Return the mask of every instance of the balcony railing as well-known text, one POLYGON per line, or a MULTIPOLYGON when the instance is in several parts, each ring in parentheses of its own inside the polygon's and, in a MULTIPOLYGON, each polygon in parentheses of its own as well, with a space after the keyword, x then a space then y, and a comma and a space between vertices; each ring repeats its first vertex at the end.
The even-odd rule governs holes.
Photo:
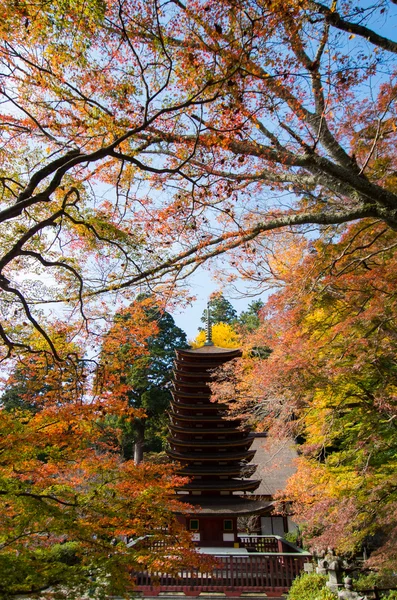
POLYGON ((279 539, 274 536, 257 536, 249 535, 245 536, 239 535, 239 543, 240 547, 246 548, 250 552, 274 553, 286 551, 280 548, 279 539))
POLYGON ((250 552, 275 553, 294 553, 299 552, 301 550, 281 537, 276 535, 246 535, 238 534, 238 539, 240 547, 246 548, 250 552))
MULTIPOLYGON (((135 590, 150 595, 156 595, 162 592, 183 592, 187 595, 196 596, 203 592, 222 592, 237 596, 243 592, 262 592, 283 593, 289 590, 293 580, 302 572, 304 563, 311 560, 310 553, 300 550, 278 536, 249 536, 239 535, 239 541, 240 549, 229 548, 212 550, 208 547, 208 552, 213 556, 215 565, 211 571, 204 572, 199 569, 180 569, 177 574, 144 571, 133 573, 136 583, 135 590), (246 548, 248 554, 241 554, 241 548, 246 548)), ((141 547, 157 549, 166 547, 166 540, 152 540, 146 536, 133 544, 141 547)), ((199 550, 205 554, 205 547, 199 550)))
POLYGON ((197 569, 183 569, 176 575, 146 571, 134 574, 136 585, 135 590, 151 595, 156 595, 162 592, 183 592, 187 595, 197 596, 202 592, 223 592, 238 595, 243 592, 287 592, 293 581, 302 571, 304 563, 310 560, 310 555, 291 554, 261 554, 243 556, 229 555, 214 557, 217 566, 209 572, 202 572, 197 569))

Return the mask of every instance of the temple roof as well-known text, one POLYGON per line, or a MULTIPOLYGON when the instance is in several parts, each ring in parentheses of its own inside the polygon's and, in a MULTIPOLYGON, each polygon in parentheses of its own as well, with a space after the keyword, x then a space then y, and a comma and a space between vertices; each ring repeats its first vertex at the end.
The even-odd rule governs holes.
MULTIPOLYGON (((222 422, 226 419, 224 419, 218 415, 193 415, 189 414, 185 415, 186 414, 177 413, 171 410, 169 412, 169 416, 176 420, 186 421, 190 421, 192 420, 196 421, 211 422, 222 422)), ((239 417, 231 418, 228 417, 227 422, 234 423, 241 420, 239 417)), ((178 403, 178 409, 180 406, 178 403)), ((224 431, 221 428, 220 431, 224 431)))
POLYGON ((236 439, 240 438, 247 434, 247 430, 237 430, 233 427, 214 427, 208 428, 189 426, 191 427, 185 427, 174 425, 173 423, 169 423, 168 428, 173 432, 190 435, 188 436, 201 434, 208 435, 220 435, 235 436, 235 440, 236 439))
POLYGON ((183 485, 179 489, 192 491, 197 490, 209 492, 210 490, 223 491, 242 491, 244 490, 252 492, 258 488, 260 484, 260 480, 246 479, 244 480, 230 478, 226 480, 221 480, 199 479, 183 485))
POLYGON ((176 469, 177 473, 186 476, 192 476, 196 475, 207 476, 220 476, 233 475, 240 476, 243 468, 244 472, 244 476, 248 477, 252 476, 255 472, 257 465, 252 463, 244 464, 237 463, 237 464, 222 466, 222 474, 219 470, 219 465, 205 464, 207 465, 185 465, 176 469))
MULTIPOLYGON (((182 390, 176 390, 175 388, 170 390, 172 395, 176 401, 179 397, 183 397, 200 400, 207 400, 207 404, 210 399, 210 392, 199 392, 197 393, 184 391, 182 390)), ((196 405, 192 402, 192 406, 196 405)))
POLYGON ((188 349, 178 349, 177 352, 180 355, 188 355, 186 356, 193 355, 201 354, 208 355, 216 355, 223 354, 226 358, 227 354, 236 356, 236 357, 241 355, 241 349, 237 348, 224 348, 216 346, 201 346, 203 347, 188 349))
POLYGON ((253 500, 241 495, 232 495, 228 497, 217 497, 213 496, 209 497, 201 496, 190 496, 177 495, 178 500, 192 506, 193 510, 191 512, 195 515, 220 516, 218 515, 233 516, 239 516, 259 513, 273 504, 272 502, 255 499, 253 500))
MULTIPOLYGON (((222 413, 226 413, 227 406, 216 403, 185 403, 179 402, 174 395, 174 400, 173 404, 174 410, 182 409, 185 410, 194 411, 192 417, 202 410, 208 410, 222 413)), ((209 399, 202 396, 198 395, 192 395, 188 397, 194 397, 192 398, 198 400, 209 399)), ((222 416, 219 416, 218 419, 222 421, 222 416)), ((185 397, 182 393, 181 395, 185 397)), ((178 413, 174 413, 177 415, 178 413)))
POLYGON ((255 458, 257 465, 257 469, 255 475, 255 479, 261 479, 261 484, 255 493, 256 495, 269 496, 274 496, 276 492, 285 489, 287 480, 296 472, 297 468, 295 463, 298 455, 296 448, 292 442, 269 437, 261 437, 257 436, 252 444, 251 449, 256 451, 255 458))
MULTIPOLYGON (((181 379, 174 379, 173 382, 173 386, 174 388, 181 387, 186 387, 195 389, 199 387, 208 390, 208 396, 212 395, 211 394, 210 390, 208 387, 208 383, 209 382, 200 380, 198 381, 186 381, 185 379, 179 378, 181 379)), ((205 392, 202 392, 203 396, 205 392)))
POLYGON ((191 453, 179 452, 172 450, 168 450, 167 452, 170 457, 182 463, 185 461, 192 462, 200 462, 204 461, 225 463, 240 460, 251 460, 255 454, 255 450, 241 450, 237 452, 233 452, 231 451, 222 453, 222 454, 213 452, 209 453, 191 453))
MULTIPOLYGON (((193 438, 193 435, 190 440, 182 439, 175 437, 169 437, 169 443, 177 446, 181 446, 191 448, 224 447, 239 447, 252 444, 254 438, 254 434, 245 434, 244 437, 237 437, 230 439, 230 435, 227 439, 223 434, 223 439, 215 438, 198 440, 193 438)), ((222 434, 222 430, 216 433, 222 434)), ((219 456, 223 456, 220 453, 219 456)), ((199 433, 199 431, 194 433, 199 433)))

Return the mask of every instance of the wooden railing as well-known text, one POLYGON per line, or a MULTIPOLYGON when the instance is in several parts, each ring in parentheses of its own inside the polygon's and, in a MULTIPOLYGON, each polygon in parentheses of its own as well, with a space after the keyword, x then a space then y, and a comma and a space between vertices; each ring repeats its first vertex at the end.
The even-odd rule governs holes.
POLYGON ((136 590, 154 595, 164 591, 173 592, 182 591, 189 595, 197 595, 201 592, 222 591, 234 592, 235 595, 242 592, 261 591, 275 591, 286 592, 303 569, 304 563, 311 559, 310 555, 288 554, 258 554, 243 556, 230 555, 226 556, 219 556, 215 558, 217 566, 209 572, 204 572, 194 569, 183 569, 176 575, 172 575, 147 571, 134 574, 136 582, 136 590))
POLYGON ((252 535, 246 536, 238 535, 239 546, 245 548, 249 551, 269 553, 278 552, 286 552, 280 546, 278 538, 271 536, 254 536, 252 535))
MULTIPOLYGON (((238 543, 240 548, 246 548, 248 552, 263 553, 296 553, 299 549, 279 536, 270 535, 266 536, 244 535, 238 534, 238 543)), ((140 548, 149 548, 154 549, 165 548, 169 545, 166 537, 157 539, 152 536, 145 536, 134 542, 130 545, 135 545, 140 548)))

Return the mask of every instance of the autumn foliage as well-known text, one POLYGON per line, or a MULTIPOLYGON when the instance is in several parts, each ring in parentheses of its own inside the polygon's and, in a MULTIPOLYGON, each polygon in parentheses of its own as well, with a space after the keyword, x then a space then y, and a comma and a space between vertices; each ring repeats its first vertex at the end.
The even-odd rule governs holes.
MULTIPOLYGON (((215 346, 218 346, 222 348, 238 348, 239 346, 240 340, 238 335, 231 325, 226 323, 221 322, 213 325, 212 328, 212 340, 215 346)), ((191 343, 193 348, 198 348, 204 345, 206 338, 206 331, 202 329, 191 343)))
MULTIPOLYGON (((142 416, 143 410, 131 407, 124 392, 121 371, 113 361, 115 377, 119 379, 119 389, 113 380, 112 393, 95 394, 89 369, 77 363, 52 359, 45 353, 38 353, 16 362, 13 373, 8 379, 0 413, 0 568, 1 574, 0 595, 39 591, 50 586, 55 589, 63 588, 67 597, 73 598, 89 589, 102 593, 123 592, 134 585, 134 570, 148 569, 173 571, 179 565, 194 565, 200 558, 192 551, 190 536, 179 527, 175 515, 178 505, 173 491, 183 480, 173 474, 172 467, 145 463, 138 466, 133 460, 122 460, 120 449, 122 430, 116 424, 122 420, 132 420, 142 416), (128 544, 140 537, 149 535, 153 543, 161 542, 160 547, 152 549, 128 544)), ((122 334, 130 361, 145 352, 147 335, 154 333, 156 326, 144 327, 142 306, 138 304, 133 311, 127 310, 130 328, 122 334), (141 326, 134 329, 134 318, 141 326)), ((72 353, 73 347, 58 331, 58 337, 66 356, 72 353)), ((110 359, 114 333, 107 338, 107 354, 110 359)))
POLYGON ((103 407, 72 407, 44 411, 34 417, 1 413, 2 455, 7 455, 7 461, 3 460, 1 478, 1 538, 2 550, 0 558, 2 576, 1 593, 37 591, 48 586, 68 585, 70 595, 90 584, 90 574, 95 573, 98 579, 96 586, 101 588, 101 578, 107 579, 105 589, 122 591, 127 587, 133 587, 133 570, 166 568, 173 570, 175 561, 167 560, 167 553, 174 552, 185 565, 196 559, 187 550, 190 541, 179 528, 171 512, 177 506, 172 500, 172 490, 179 480, 161 467, 148 464, 137 466, 132 461, 122 462, 113 448, 107 448, 104 441, 106 432, 95 424, 102 418, 103 407), (166 545, 162 551, 128 548, 125 542, 149 534, 166 545), (62 549, 65 554, 72 549, 71 563, 62 559, 62 549), (61 555, 55 560, 56 547, 61 555))
POLYGON ((37 554, 54 542, 77 542, 77 561, 88 578, 90 557, 111 573, 114 565, 146 561, 120 542, 109 548, 115 533, 137 535, 172 521, 166 495, 176 480, 147 465, 139 468, 118 458, 114 432, 108 436, 106 414, 134 416, 124 398, 127 390, 122 364, 145 352, 145 339, 157 331, 142 315, 134 314, 121 353, 116 352, 125 310, 142 290, 158 295, 168 307, 177 288, 204 262, 225 254, 228 280, 238 272, 261 291, 276 284, 282 289, 267 305, 266 328, 257 332, 251 344, 273 350, 268 362, 251 358, 240 380, 249 406, 235 407, 267 425, 275 419, 306 440, 300 470, 309 473, 313 488, 298 495, 299 480, 290 486, 298 510, 313 528, 313 536, 325 541, 327 534, 342 548, 359 542, 389 521, 388 542, 395 523, 394 439, 395 415, 394 245, 397 226, 396 165, 396 42, 379 32, 393 17, 394 1, 370 3, 299 1, 188 0, 159 4, 157 0, 3 1, 0 10, 0 360, 21 393, 13 410, 0 410, 3 430, 0 499, 4 519, 1 557, 11 578, 18 560, 32 589, 65 578, 56 558, 42 575, 35 567, 37 554), (339 239, 323 227, 352 223, 339 239), (104 385, 97 374, 95 390, 90 384, 100 362, 104 385), (318 531, 312 508, 327 528, 318 531), (305 235, 318 240, 308 251, 305 235), (121 315, 112 333, 108 333, 115 314, 121 315), (327 490, 324 506, 319 500, 322 488, 327 490))
POLYGON ((308 243, 306 252, 283 288, 270 297, 263 310, 263 324, 247 341, 246 356, 233 371, 235 385, 231 386, 232 378, 220 385, 217 392, 227 398, 239 397, 234 409, 260 428, 297 439, 299 452, 297 469, 281 499, 293 501, 294 511, 311 545, 318 548, 336 547, 340 552, 350 553, 366 545, 373 551, 369 562, 374 566, 391 567, 396 561, 396 451, 397 380, 396 361, 396 305, 397 236, 380 222, 368 221, 350 226, 342 232, 327 231, 318 241, 308 243), (272 351, 266 361, 251 355, 248 350, 259 343, 269 346, 272 351))
POLYGON ((149 284, 154 292, 166 293, 204 262, 228 251, 231 265, 260 284, 264 275, 255 263, 268 248, 269 231, 349 222, 368 217, 379 218, 390 228, 397 228, 395 184, 396 161, 395 64, 396 42, 378 32, 393 16, 394 4, 387 1, 375 4, 303 2, 257 2, 189 0, 160 6, 157 1, 88 0, 83 6, 78 1, 33 3, 4 1, 0 25, 2 151, 0 156, 1 230, 0 286, 3 300, 2 328, 3 357, 31 349, 31 329, 41 332, 48 350, 56 354, 56 346, 47 332, 41 306, 62 309, 65 318, 95 341, 100 334, 101 319, 134 299, 136 286, 149 284))

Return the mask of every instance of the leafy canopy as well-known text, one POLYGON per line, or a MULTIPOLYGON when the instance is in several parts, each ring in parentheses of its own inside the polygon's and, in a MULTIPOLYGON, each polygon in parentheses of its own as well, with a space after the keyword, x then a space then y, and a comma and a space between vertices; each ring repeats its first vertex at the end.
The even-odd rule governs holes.
MULTIPOLYGON (((76 363, 60 362, 44 353, 36 353, 16 362, 14 372, 9 376, 7 392, 1 397, 0 422, 0 567, 1 571, 0 592, 1 598, 23 593, 32 594, 50 586, 74 599, 89 590, 107 595, 120 594, 133 585, 132 571, 146 568, 174 570, 177 563, 190 565, 200 558, 192 551, 190 537, 178 524, 174 513, 179 507, 173 496, 174 489, 184 481, 175 476, 171 465, 163 466, 146 463, 139 466, 131 460, 122 460, 120 449, 123 439, 122 422, 132 422, 142 416, 142 409, 133 407, 122 394, 94 394, 90 379, 76 363), (155 548, 149 552, 143 547, 128 546, 128 540, 152 534, 155 548)), ((144 311, 138 305, 129 311, 128 327, 128 356, 131 361, 144 355, 148 329, 143 327, 144 311), (134 331, 134 325, 139 321, 140 327, 134 331)), ((74 349, 65 332, 53 332, 58 337, 59 351, 70 354, 74 349)), ((153 327, 149 318, 148 327, 153 327)))
POLYGON ((86 337, 97 342, 103 321, 135 297, 137 285, 148 285, 162 295, 205 261, 226 252, 231 266, 261 289, 273 282, 273 269, 264 270, 263 253, 272 254, 274 238, 269 232, 281 229, 292 231, 374 217, 393 229, 397 227, 395 183, 396 163, 395 64, 396 42, 386 37, 383 25, 396 19, 393 1, 325 4, 314 0, 257 2, 190 0, 159 5, 156 0, 65 2, 17 2, 4 0, 0 27, 1 81, 0 226, 1 358, 32 350, 32 328, 46 341, 41 350, 57 354, 56 340, 48 334, 48 308, 61 308, 65 320, 74 324, 84 346, 86 337))
MULTIPOLYGON (((239 336, 233 328, 227 323, 220 322, 214 324, 212 327, 212 340, 215 346, 226 348, 238 348, 240 344, 240 340, 239 336)), ((195 339, 190 345, 194 348, 198 348, 203 346, 206 340, 206 332, 203 330, 198 333, 195 339)))
POLYGON ((264 321, 261 327, 246 340, 246 345, 268 345, 272 351, 267 360, 259 360, 248 353, 234 374, 237 379, 237 390, 223 390, 238 397, 234 410, 249 416, 258 426, 292 436, 301 444, 297 473, 290 481, 282 499, 293 501, 296 516, 305 526, 306 533, 314 547, 336 547, 342 552, 353 552, 363 544, 378 545, 370 560, 372 566, 391 567, 396 559, 396 482, 397 450, 396 420, 397 408, 396 322, 397 313, 396 278, 396 234, 376 220, 350 225, 341 236, 326 236, 309 244, 299 267, 283 289, 271 296, 263 309, 264 321))

